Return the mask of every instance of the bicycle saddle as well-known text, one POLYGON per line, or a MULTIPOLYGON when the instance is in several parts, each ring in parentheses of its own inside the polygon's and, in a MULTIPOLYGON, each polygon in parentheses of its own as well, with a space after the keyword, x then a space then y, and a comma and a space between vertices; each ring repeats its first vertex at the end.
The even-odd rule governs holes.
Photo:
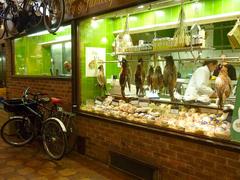
POLYGON ((52 97, 51 99, 51 103, 55 105, 61 104, 62 102, 62 100, 61 99, 52 97))

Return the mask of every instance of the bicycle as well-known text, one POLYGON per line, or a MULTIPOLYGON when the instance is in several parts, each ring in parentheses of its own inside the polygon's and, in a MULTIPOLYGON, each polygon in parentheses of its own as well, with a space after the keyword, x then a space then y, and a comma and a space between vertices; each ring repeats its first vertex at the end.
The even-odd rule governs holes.
POLYGON ((45 28, 51 33, 54 34, 59 28, 62 22, 64 17, 65 9, 64 0, 24 0, 18 4, 13 0, 6 0, 5 4, 1 4, 0 15, 0 29, 1 27, 0 36, 1 39, 5 33, 15 36, 20 33, 26 30, 37 27, 41 23, 43 18, 45 28))
POLYGON ((67 151, 68 145, 68 141, 69 133, 72 133, 72 122, 74 115, 69 112, 67 122, 61 121, 61 117, 66 113, 60 107, 61 100, 57 98, 53 98, 49 99, 45 94, 38 93, 34 94, 29 92, 29 87, 24 92, 22 98, 20 99, 3 100, 4 110, 8 112, 14 113, 14 115, 10 117, 8 121, 4 123, 1 129, 1 136, 4 141, 8 144, 15 146, 22 146, 32 141, 35 137, 40 136, 42 137, 43 147, 47 154, 52 158, 56 160, 60 160, 64 155, 67 151), (51 102, 51 106, 50 109, 47 105, 51 102), (29 99, 28 97, 30 94, 33 98, 29 99))

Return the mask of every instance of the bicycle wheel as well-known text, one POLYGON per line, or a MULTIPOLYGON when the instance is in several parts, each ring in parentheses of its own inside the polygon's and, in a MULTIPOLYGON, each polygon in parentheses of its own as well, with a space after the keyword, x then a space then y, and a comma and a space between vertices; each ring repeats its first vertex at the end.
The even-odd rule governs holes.
POLYGON ((66 139, 66 135, 59 123, 55 120, 54 119, 50 119, 45 122, 45 123, 42 130, 43 141, 43 145, 45 150, 50 157, 56 160, 57 160, 61 159, 64 155, 66 150, 66 144, 67 146, 66 139))
POLYGON ((28 11, 30 15, 29 19, 30 17, 28 24, 29 22, 29 27, 27 28, 31 29, 29 28, 34 28, 40 25, 42 21, 42 14, 40 8, 41 8, 41 4, 37 1, 30 1, 27 8, 26 8, 28 11))
POLYGON ((16 26, 18 20, 19 12, 17 6, 14 4, 11 5, 13 6, 8 7, 6 10, 5 18, 4 23, 4 27, 6 32, 13 36, 17 35, 19 33, 16 26))
POLYGON ((59 28, 62 22, 64 17, 65 9, 64 0, 46 0, 44 1, 43 14, 44 24, 47 30, 51 33, 55 33, 59 28))
POLYGON ((30 120, 28 119, 26 119, 17 117, 15 118, 9 119, 8 121, 4 123, 1 129, 1 136, 4 141, 9 144, 15 146, 22 146, 26 144, 32 140, 34 136, 34 133, 33 126, 30 120))

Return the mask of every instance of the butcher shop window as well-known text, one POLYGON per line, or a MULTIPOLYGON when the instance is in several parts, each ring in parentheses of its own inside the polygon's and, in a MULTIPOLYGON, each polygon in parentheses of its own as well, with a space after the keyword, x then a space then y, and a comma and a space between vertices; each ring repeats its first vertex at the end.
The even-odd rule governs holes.
POLYGON ((19 76, 31 76, 35 77, 35 76, 58 77, 67 77, 71 76, 71 61, 72 63, 71 56, 71 25, 61 27, 56 35, 49 34, 47 31, 43 31, 39 32, 15 39, 13 45, 14 43, 14 75, 19 76))
MULTIPOLYGON (((80 30, 79 37, 80 42, 78 47, 79 55, 79 110, 108 117, 160 127, 169 128, 192 134, 193 133, 199 134, 210 137, 214 137, 230 139, 230 131, 232 114, 232 109, 235 103, 236 87, 237 81, 232 81, 232 86, 227 98, 224 97, 225 104, 230 104, 228 113, 226 113, 220 110, 216 104, 216 97, 210 100, 209 96, 198 96, 190 97, 184 99, 184 95, 188 86, 190 79, 195 71, 206 62, 215 58, 216 64, 224 62, 222 57, 233 57, 235 56, 228 46, 217 47, 218 43, 222 44, 227 38, 226 30, 220 32, 224 35, 223 42, 218 42, 214 33, 218 33, 217 24, 212 23, 201 25, 197 23, 190 26, 181 26, 182 23, 173 28, 173 24, 179 20, 183 14, 180 6, 142 12, 136 7, 129 10, 116 12, 85 19, 78 24, 80 30), (135 14, 134 10, 138 9, 135 14), (216 45, 216 49, 212 48, 216 45)), ((210 90, 216 89, 215 81, 216 77, 211 76, 206 68, 207 85, 210 90)), ((233 64, 238 76, 240 71, 240 64, 233 64)), ((184 8, 189 9, 193 8, 191 3, 184 5, 184 8)), ((187 18, 196 18, 198 15, 191 17, 190 13, 187 18)))

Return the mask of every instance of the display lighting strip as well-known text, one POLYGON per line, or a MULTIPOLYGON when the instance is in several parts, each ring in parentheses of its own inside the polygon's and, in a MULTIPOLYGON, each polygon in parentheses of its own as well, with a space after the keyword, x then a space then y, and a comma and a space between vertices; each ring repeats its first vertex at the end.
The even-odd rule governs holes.
MULTIPOLYGON (((235 12, 227 13, 217 15, 201 17, 199 18, 194 18, 185 20, 186 25, 189 26, 190 26, 196 23, 201 24, 206 24, 220 22, 233 20, 237 20, 240 15, 240 11, 235 12)), ((149 25, 141 27, 134 28, 130 28, 129 31, 130 34, 142 33, 147 32, 161 30, 167 29, 176 28, 179 22, 177 21, 174 22, 164 23, 163 24, 149 25)), ((118 34, 124 31, 122 30, 118 30, 113 32, 114 34, 118 34)))
MULTIPOLYGON (((46 30, 39 32, 27 35, 27 37, 41 36, 42 35, 51 34, 46 30)), ((70 28, 70 25, 66 26, 61 26, 58 31, 59 32, 63 32, 66 28, 70 28)))

